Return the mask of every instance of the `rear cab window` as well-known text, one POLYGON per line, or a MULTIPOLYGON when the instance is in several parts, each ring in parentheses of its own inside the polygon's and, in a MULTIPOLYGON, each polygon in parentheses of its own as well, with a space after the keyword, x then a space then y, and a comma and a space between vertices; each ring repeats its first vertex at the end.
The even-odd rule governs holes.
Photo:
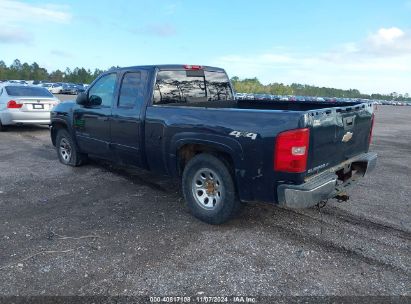
POLYGON ((204 103, 209 104, 214 101, 225 100, 234 100, 233 95, 229 79, 224 71, 190 70, 162 70, 158 71, 154 88, 153 105, 175 105, 198 106, 204 103))

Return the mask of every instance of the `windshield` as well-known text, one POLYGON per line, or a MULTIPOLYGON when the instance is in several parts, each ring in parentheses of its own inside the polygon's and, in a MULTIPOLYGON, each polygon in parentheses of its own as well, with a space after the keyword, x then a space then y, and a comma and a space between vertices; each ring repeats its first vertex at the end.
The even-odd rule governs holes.
POLYGON ((18 86, 6 86, 5 88, 9 96, 20 96, 41 97, 53 97, 53 96, 47 89, 39 87, 18 86))

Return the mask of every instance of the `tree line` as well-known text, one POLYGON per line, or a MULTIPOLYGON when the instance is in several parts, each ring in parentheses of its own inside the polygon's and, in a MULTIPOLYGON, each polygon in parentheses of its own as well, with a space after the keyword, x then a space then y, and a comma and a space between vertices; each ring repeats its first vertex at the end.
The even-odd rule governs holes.
POLYGON ((105 71, 98 69, 92 71, 89 69, 75 67, 72 71, 68 66, 64 71, 58 69, 54 71, 50 72, 46 69, 40 66, 35 62, 31 64, 23 63, 16 58, 11 65, 7 66, 4 61, 0 60, 0 80, 34 80, 41 81, 60 82, 83 83, 90 83, 99 75, 105 71))
POLYGON ((290 85, 279 83, 272 83, 265 85, 260 82, 257 78, 240 79, 239 77, 233 77, 231 80, 236 92, 249 93, 279 95, 311 96, 324 97, 351 98, 358 98, 369 99, 384 100, 411 101, 411 98, 408 93, 402 94, 398 94, 397 91, 387 95, 381 94, 362 94, 358 89, 351 89, 347 90, 323 87, 294 83, 290 85))
MULTIPOLYGON (((272 83, 265 85, 260 82, 257 78, 252 78, 240 79, 238 76, 231 79, 236 92, 247 93, 255 93, 279 95, 314 96, 348 98, 368 98, 382 100, 411 101, 411 98, 408 93, 404 94, 399 94, 393 91, 390 95, 378 94, 362 94, 359 90, 355 89, 344 90, 340 89, 321 87, 294 83, 290 85, 279 83, 272 83)), ((32 80, 56 82, 90 83, 100 74, 105 71, 98 69, 93 70, 77 67, 72 70, 68 67, 63 71, 58 69, 50 72, 46 69, 40 66, 35 62, 31 64, 23 63, 19 60, 15 59, 10 66, 7 66, 4 61, 0 60, 0 80, 9 80, 13 79, 26 80, 32 80)))

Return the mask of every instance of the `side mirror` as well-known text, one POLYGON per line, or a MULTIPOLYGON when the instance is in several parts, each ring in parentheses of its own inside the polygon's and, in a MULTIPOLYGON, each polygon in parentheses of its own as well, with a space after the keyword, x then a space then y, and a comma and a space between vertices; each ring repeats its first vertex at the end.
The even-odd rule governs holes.
POLYGON ((95 95, 91 95, 88 99, 88 105, 93 106, 100 106, 102 103, 102 98, 99 96, 95 95))
POLYGON ((79 94, 78 95, 76 99, 76 102, 77 104, 85 106, 86 105, 89 103, 87 95, 85 92, 83 92, 79 94))

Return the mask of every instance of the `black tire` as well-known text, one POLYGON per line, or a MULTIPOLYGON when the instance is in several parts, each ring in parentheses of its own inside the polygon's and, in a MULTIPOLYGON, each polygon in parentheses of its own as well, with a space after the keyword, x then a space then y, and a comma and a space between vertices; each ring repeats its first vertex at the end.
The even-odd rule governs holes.
POLYGON ((215 156, 208 154, 199 154, 192 158, 185 166, 182 178, 182 190, 188 208, 195 217, 209 224, 221 224, 227 221, 239 212, 241 208, 242 204, 237 198, 233 178, 226 164, 215 156))
POLYGON ((0 132, 2 132, 6 130, 5 126, 2 125, 1 120, 0 123, 0 132))
POLYGON ((87 155, 80 153, 76 145, 71 136, 66 129, 59 129, 56 138, 56 149, 59 160, 62 164, 73 166, 79 166, 85 163, 87 159, 87 155))

